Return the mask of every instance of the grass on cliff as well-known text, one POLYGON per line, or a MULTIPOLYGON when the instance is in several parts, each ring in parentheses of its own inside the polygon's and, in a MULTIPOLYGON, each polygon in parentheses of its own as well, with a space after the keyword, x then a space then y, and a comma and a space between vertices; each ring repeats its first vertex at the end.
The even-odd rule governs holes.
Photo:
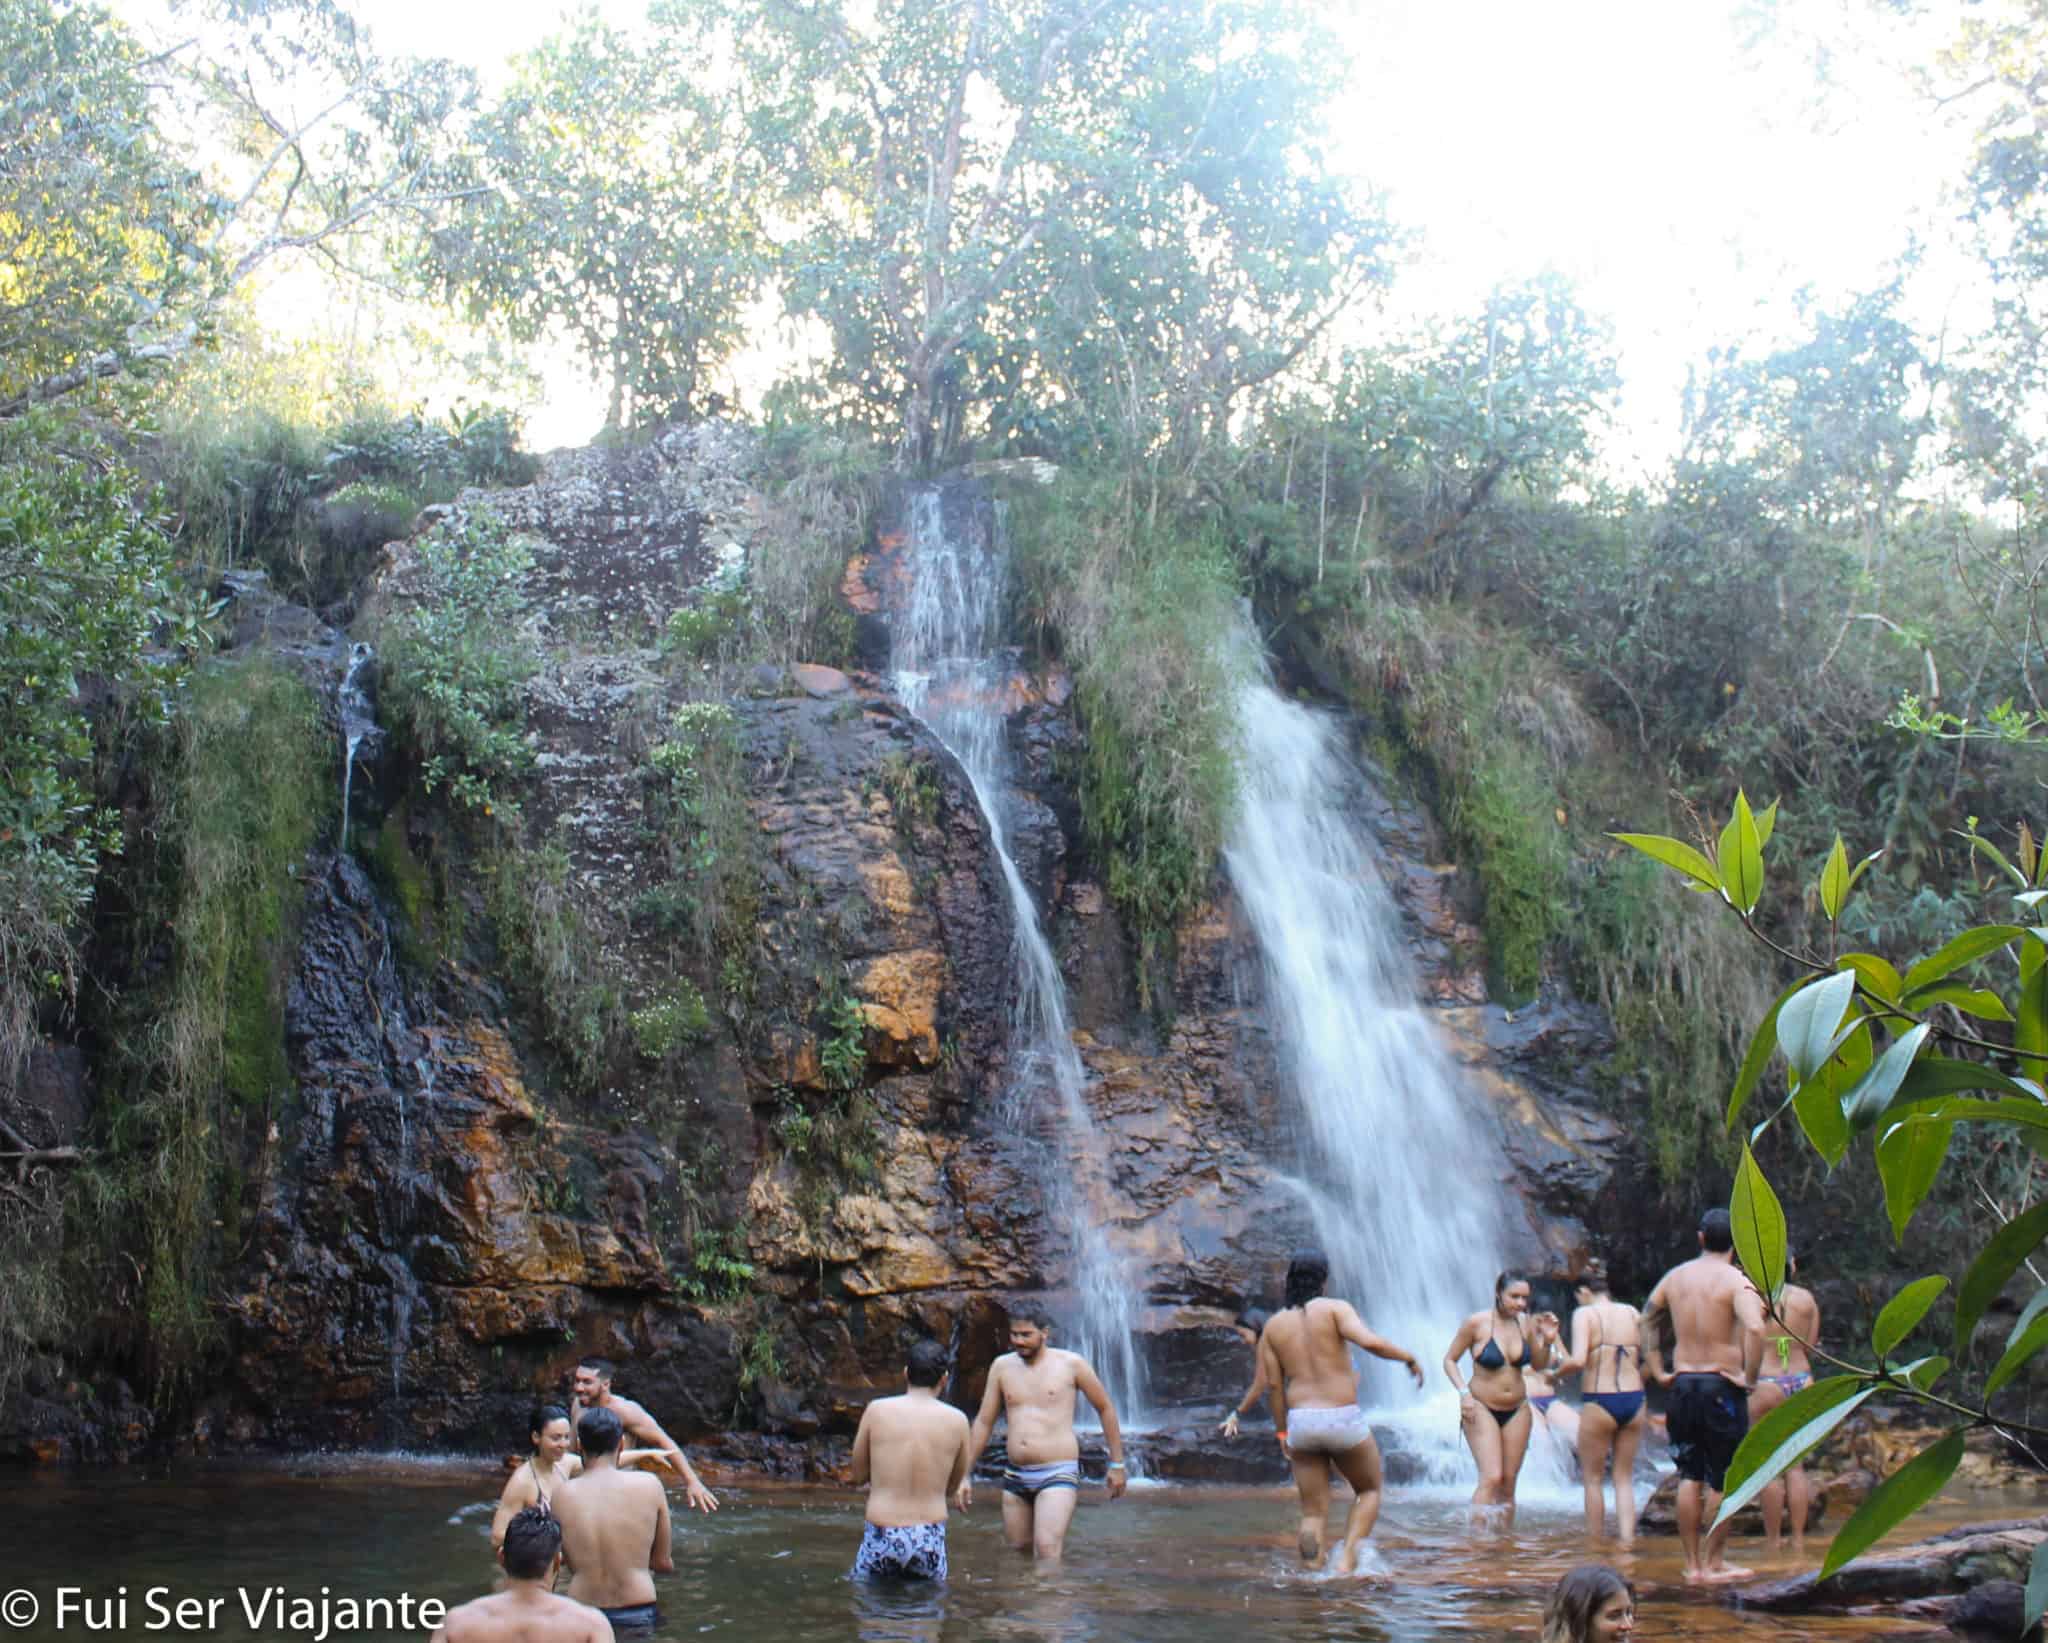
POLYGON ((1142 508, 1128 486, 1086 478, 1020 492, 1010 504, 1011 527, 1024 619, 1073 671, 1081 736, 1077 782, 1088 845, 1106 871, 1107 889, 1140 943, 1140 993, 1149 1007, 1164 1006, 1175 928, 1206 893, 1223 844, 1236 794, 1240 645, 1239 582, 1229 543, 1214 525, 1142 508))

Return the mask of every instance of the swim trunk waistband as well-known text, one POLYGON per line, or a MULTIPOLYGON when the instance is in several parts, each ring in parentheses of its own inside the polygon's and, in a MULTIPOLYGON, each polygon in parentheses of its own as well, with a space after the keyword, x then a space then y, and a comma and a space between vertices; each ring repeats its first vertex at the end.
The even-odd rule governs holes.
POLYGON ((1028 1502, 1047 1489, 1058 1488, 1080 1489, 1081 1475, 1078 1460, 1068 1460, 1006 1468, 1003 1477, 1003 1490, 1028 1502))
POLYGON ((946 1523, 938 1522, 904 1526, 865 1525, 863 1537, 850 1577, 863 1580, 890 1579, 944 1581, 948 1578, 946 1523))
POLYGON ((1759 1376, 1760 1380, 1773 1384, 1788 1396, 1803 1390, 1812 1384, 1814 1378, 1810 1372, 1799 1372, 1785 1375, 1769 1375, 1759 1376))
POLYGON ((654 1601, 640 1604, 611 1607, 598 1606, 615 1630, 638 1632, 655 1630, 660 1620, 658 1606, 654 1601))
POLYGON ((1326 1408, 1292 1408, 1288 1416, 1288 1448, 1297 1453, 1343 1454, 1372 1439, 1371 1427, 1357 1404, 1326 1408))

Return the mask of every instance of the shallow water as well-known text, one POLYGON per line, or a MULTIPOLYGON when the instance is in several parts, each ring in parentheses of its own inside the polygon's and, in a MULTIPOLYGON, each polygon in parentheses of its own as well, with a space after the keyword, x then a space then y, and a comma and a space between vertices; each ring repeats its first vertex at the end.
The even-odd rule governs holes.
MULTIPOLYGON (((1005 1552, 993 1484, 952 1528, 952 1582, 943 1592, 869 1591, 843 1579, 860 1534, 861 1499, 841 1491, 726 1487, 720 1514, 678 1523, 675 1574, 660 1581, 663 1638, 859 1639, 867 1643, 1029 1638, 1118 1643, 1533 1637, 1543 1597, 1558 1573, 1591 1554, 1574 1505, 1552 1497, 1524 1507, 1513 1530, 1471 1528, 1453 1491, 1394 1492, 1381 1518, 1372 1580, 1306 1577, 1291 1565, 1292 1492, 1181 1487, 1138 1489, 1116 1504, 1087 1491, 1062 1566, 1044 1571, 1005 1552)), ((183 1635, 313 1639, 312 1630, 247 1625, 236 1590, 282 1585, 294 1596, 466 1599, 490 1588, 488 1527, 498 1479, 475 1461, 377 1463, 354 1460, 289 1468, 185 1467, 168 1473, 24 1474, 7 1480, 13 1526, 0 1587, 25 1589, 38 1599, 40 1618, 11 1635, 35 1639, 75 1638, 86 1630, 75 1609, 60 1630, 53 1622, 58 1586, 111 1600, 127 1586, 128 1625, 98 1635, 150 1636, 146 1589, 169 1587, 166 1599, 224 1597, 218 1623, 183 1635)), ((1746 1618, 1681 1587, 1676 1540, 1651 1536, 1625 1555, 1609 1541, 1599 1554, 1629 1571, 1643 1599, 1638 1638, 1842 1640, 1920 1634, 1928 1629, 1861 1619, 1746 1618)), ((1942 1522, 2020 1515, 2039 1501, 1985 1497, 1945 1503, 1942 1522)), ((1738 1541, 1732 1554, 1759 1569, 1791 1573, 1795 1561, 1738 1541)), ((331 1635, 356 1639, 422 1635, 380 1627, 331 1635)), ((19 1616, 0 1596, 0 1619, 19 1616)))

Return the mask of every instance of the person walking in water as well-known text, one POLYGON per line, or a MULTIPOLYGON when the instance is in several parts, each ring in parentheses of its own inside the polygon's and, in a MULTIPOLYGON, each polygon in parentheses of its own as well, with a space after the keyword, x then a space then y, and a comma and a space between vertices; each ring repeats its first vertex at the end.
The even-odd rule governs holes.
MULTIPOLYGON (((999 1356, 989 1369, 984 1396, 970 1436, 969 1470, 985 1448, 999 1416, 1007 1421, 1007 1461, 1002 1490, 1005 1539, 1013 1550, 1033 1550, 1038 1558, 1051 1561, 1062 1557, 1065 1537, 1078 1502, 1080 1482, 1079 1443, 1074 1426, 1075 1394, 1086 1397, 1099 1416, 1109 1456, 1106 1486, 1112 1501, 1123 1495, 1127 1476, 1118 1416, 1097 1374, 1081 1355, 1048 1345, 1051 1314, 1040 1310, 1010 1319, 1010 1352, 999 1356)), ((963 1512, 972 1505, 971 1479, 963 1478, 955 1491, 955 1503, 963 1512)))
POLYGON ((1266 1322, 1259 1341, 1260 1362, 1277 1431, 1293 1469, 1301 1510, 1297 1547, 1303 1563, 1319 1569, 1324 1557, 1332 1467, 1355 1491, 1336 1568, 1341 1574, 1355 1571, 1359 1544, 1372 1532, 1381 1506, 1382 1472, 1377 1443, 1357 1401, 1358 1380, 1349 1347, 1405 1365, 1419 1388, 1426 1378, 1415 1355, 1369 1331, 1350 1302, 1323 1296, 1329 1270, 1327 1257, 1318 1249, 1302 1249, 1293 1255, 1287 1272, 1284 1307, 1266 1322))
MULTIPOLYGON (((718 1499, 704 1484, 681 1449, 642 1405, 610 1390, 615 1366, 603 1357, 587 1357, 578 1364, 573 1383, 577 1408, 574 1423, 579 1435, 587 1410, 601 1409, 611 1412, 619 1421, 625 1433, 653 1447, 683 1479, 689 1506, 706 1513, 718 1510, 718 1499)), ((639 1452, 627 1451, 637 1459, 639 1452)))
POLYGON ((1226 1417, 1219 1430, 1228 1440, 1238 1436, 1240 1418, 1255 1407, 1267 1390, 1262 1357, 1258 1349, 1259 1339, 1270 1316, 1266 1310, 1253 1307, 1240 1312, 1233 1322, 1233 1330, 1252 1351, 1254 1370, 1252 1381, 1245 1395, 1226 1417))
POLYGON ((1636 1523, 1633 1465, 1644 1427, 1645 1390, 1639 1363, 1641 1317, 1635 1308, 1612 1299, 1604 1262, 1589 1261, 1576 1283, 1569 1356, 1556 1367, 1558 1376, 1579 1375, 1583 1398, 1577 1450, 1582 1477, 1588 1531, 1596 1537, 1604 1533, 1604 1473, 1612 1457, 1617 1533, 1621 1542, 1633 1541, 1636 1523))
POLYGON ((1720 1582, 1747 1578, 1753 1571, 1725 1563, 1724 1551, 1731 1525, 1711 1529, 1702 1543, 1701 1528, 1718 1509, 1727 1468, 1748 1429, 1747 1397, 1759 1370, 1763 1346, 1763 1309, 1756 1287, 1734 1263, 1731 1219, 1726 1209, 1713 1208, 1701 1217, 1698 1233, 1700 1254, 1663 1275, 1650 1295, 1641 1330, 1641 1344, 1651 1377, 1670 1389, 1668 1428, 1679 1477, 1677 1514, 1688 1582, 1720 1582), (1674 1373, 1664 1369, 1661 1344, 1662 1324, 1669 1318, 1675 1336, 1674 1373))
POLYGON ((666 1491, 658 1479, 645 1473, 620 1470, 616 1462, 623 1431, 619 1418, 608 1409, 591 1409, 582 1416, 579 1429, 584 1449, 584 1472, 556 1491, 550 1508, 561 1523, 563 1551, 573 1573, 567 1596, 601 1609, 614 1628, 624 1632, 648 1632, 660 1624, 652 1575, 672 1573, 671 1524, 666 1491))
POLYGON ((549 1509, 554 1492, 581 1470, 581 1459, 571 1451, 572 1433, 567 1410, 557 1405, 544 1405, 534 1410, 529 1425, 530 1456, 515 1469, 504 1486, 491 1526, 491 1541, 494 1552, 502 1548, 507 1527, 515 1515, 531 1505, 549 1509))
POLYGON ((546 1508, 535 1504, 518 1510, 506 1523, 500 1557, 507 1577, 507 1589, 451 1609, 431 1634, 430 1643, 613 1643, 614 1631, 603 1612, 551 1592, 562 1558, 562 1527, 546 1508))
POLYGON ((862 1413, 851 1456, 852 1483, 869 1488, 862 1541, 851 1573, 854 1579, 946 1580, 948 1572, 946 1529, 949 1497, 967 1480, 971 1428, 964 1414, 941 1400, 948 1374, 947 1350, 935 1340, 919 1340, 907 1353, 905 1393, 871 1401, 862 1413))
POLYGON ((1506 1270, 1497 1276, 1492 1307, 1465 1319, 1442 1359, 1444 1372, 1461 1396, 1461 1426, 1480 1473, 1472 1500, 1474 1506, 1506 1508, 1506 1520, 1512 1522, 1517 1482, 1533 1428, 1523 1371, 1531 1366, 1550 1370, 1560 1357, 1556 1319, 1547 1313, 1526 1328, 1530 1291, 1527 1278, 1506 1270), (1469 1351, 1473 1359, 1469 1385, 1460 1373, 1457 1362, 1469 1351))
MULTIPOLYGON (((1787 1279, 1767 1321, 1761 1374, 1748 1402, 1751 1424, 1796 1393, 1813 1384, 1809 1349, 1818 1343, 1822 1321, 1813 1291, 1790 1281, 1799 1271, 1795 1255, 1787 1248, 1787 1279)), ((1768 1484, 1758 1498, 1769 1550, 1776 1552, 1781 1548, 1786 1510, 1789 1503, 1794 1552, 1803 1552, 1810 1501, 1810 1483, 1802 1461, 1768 1484)))

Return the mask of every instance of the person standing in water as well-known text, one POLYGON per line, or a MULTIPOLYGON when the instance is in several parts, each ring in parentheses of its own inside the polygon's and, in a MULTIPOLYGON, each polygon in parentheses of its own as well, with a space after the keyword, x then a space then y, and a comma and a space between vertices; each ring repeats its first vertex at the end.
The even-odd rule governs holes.
POLYGON ((1637 1521, 1632 1468, 1644 1427, 1644 1386, 1639 1364, 1641 1317, 1635 1308, 1612 1300, 1604 1262, 1589 1261, 1576 1284, 1569 1356, 1556 1367, 1558 1376, 1579 1375, 1583 1394, 1578 1447, 1588 1531, 1596 1537, 1604 1532, 1603 1475, 1612 1456, 1618 1539, 1632 1542, 1637 1521))
POLYGON ((491 1541, 494 1552, 502 1548, 507 1527, 517 1513, 532 1505, 549 1509, 554 1492, 581 1470, 581 1458, 571 1452, 572 1434, 567 1410, 557 1405, 543 1405, 534 1411, 529 1424, 530 1455, 507 1479, 491 1524, 491 1541))
MULTIPOLYGON (((1094 1369, 1078 1354, 1049 1346, 1050 1314, 1042 1309, 1010 1319, 1010 1352, 999 1356, 990 1367, 982 1403, 970 1436, 969 1472, 986 1447, 998 1417, 1007 1420, 1007 1461, 1002 1492, 1005 1537, 1012 1550, 1032 1550, 1041 1560, 1058 1561, 1077 1503, 1080 1485, 1079 1442, 1074 1426, 1075 1395, 1085 1396, 1098 1413, 1109 1455, 1106 1485, 1110 1499, 1120 1498, 1126 1486, 1126 1468, 1118 1416, 1094 1369)), ((971 1479, 963 1479, 955 1491, 955 1505, 964 1512, 972 1503, 971 1479)))
POLYGON ((508 1520, 502 1539, 501 1560, 509 1583, 505 1590, 461 1605, 449 1611, 431 1634, 430 1643, 614 1643, 614 1631, 603 1612, 551 1592, 562 1558, 562 1526, 544 1506, 523 1507, 508 1520))
MULTIPOLYGON (((1813 1291, 1790 1281, 1798 1269, 1794 1253, 1787 1248, 1787 1279, 1767 1322, 1762 1370, 1748 1403, 1751 1425, 1794 1394, 1813 1384, 1809 1349, 1818 1343, 1822 1319, 1813 1291)), ((1775 1553, 1782 1544, 1784 1519, 1789 1502, 1794 1552, 1803 1552, 1810 1501, 1810 1483, 1802 1461, 1768 1484, 1758 1499, 1769 1549, 1775 1553)))
POLYGON ((1358 1381, 1350 1350, 1353 1345, 1380 1358, 1404 1364, 1420 1388, 1426 1378, 1415 1355, 1369 1331, 1350 1302, 1322 1296, 1330 1266, 1321 1250, 1305 1249, 1295 1252, 1287 1272, 1284 1307, 1267 1321, 1259 1339, 1260 1362, 1276 1427, 1293 1469, 1301 1510, 1297 1549, 1308 1568, 1322 1566, 1333 1467, 1355 1491, 1337 1565, 1340 1574, 1354 1572, 1359 1544, 1371 1533, 1381 1507, 1382 1473, 1377 1443, 1357 1401, 1358 1381))
MULTIPOLYGON (((605 1409, 618 1419, 625 1434, 637 1438, 660 1453, 667 1465, 684 1479, 687 1503, 694 1509, 707 1513, 718 1510, 717 1497, 706 1487, 679 1446, 640 1403, 611 1391, 614 1365, 603 1357, 587 1357, 578 1364, 573 1383, 577 1410, 573 1421, 579 1435, 587 1410, 605 1409)), ((640 1451, 628 1451, 618 1458, 640 1458, 640 1451)))
POLYGON ((1713 1583, 1747 1578, 1753 1571, 1724 1563, 1724 1549, 1732 1525, 1724 1524, 1702 1536, 1702 1527, 1717 1511, 1727 1468, 1748 1429, 1747 1397, 1759 1370, 1763 1347, 1764 1316, 1758 1290, 1734 1262, 1731 1219, 1725 1208, 1708 1209, 1699 1222, 1699 1256, 1666 1273, 1651 1293, 1642 1323, 1641 1341, 1650 1376, 1673 1391, 1668 1404, 1668 1428, 1680 1481, 1676 1508, 1688 1582, 1713 1583), (1669 1318, 1675 1335, 1674 1373, 1664 1369, 1661 1344, 1662 1323, 1669 1318))
POLYGON ((947 1349, 930 1339, 917 1342, 907 1356, 905 1393, 871 1401, 862 1413, 852 1452, 851 1473, 854 1487, 869 1487, 862 1541, 852 1571, 853 1579, 907 1579, 944 1581, 948 1574, 946 1532, 949 1497, 967 1480, 971 1428, 963 1413, 941 1400, 948 1374, 947 1349))
POLYGON ((621 1471, 616 1463, 623 1430, 618 1417, 608 1409, 591 1409, 583 1415, 579 1428, 584 1448, 584 1472, 556 1492, 550 1508, 561 1524, 564 1555, 573 1572, 567 1596, 601 1609, 616 1630, 647 1633, 660 1624, 652 1575, 672 1573, 671 1524, 666 1491, 658 1479, 640 1472, 621 1471))
POLYGON ((1240 1418, 1256 1405, 1267 1389, 1262 1357, 1258 1349, 1259 1339, 1271 1314, 1260 1308, 1248 1308, 1238 1314, 1233 1323, 1234 1332, 1252 1351, 1254 1367, 1253 1378, 1246 1394, 1226 1417, 1219 1430, 1226 1438, 1233 1439, 1238 1435, 1240 1418))
POLYGON ((1466 1318, 1442 1359, 1444 1372, 1461 1396, 1461 1426, 1480 1473, 1472 1504, 1505 1507, 1507 1520, 1512 1522, 1517 1482, 1533 1426, 1522 1372, 1530 1366, 1551 1369, 1559 1359, 1557 1320, 1549 1313, 1536 1320, 1533 1334, 1523 1323, 1528 1313, 1530 1286, 1526 1277, 1506 1270, 1497 1276, 1492 1307, 1466 1318), (1469 1351, 1473 1355, 1470 1385, 1459 1372, 1458 1361, 1469 1351))

